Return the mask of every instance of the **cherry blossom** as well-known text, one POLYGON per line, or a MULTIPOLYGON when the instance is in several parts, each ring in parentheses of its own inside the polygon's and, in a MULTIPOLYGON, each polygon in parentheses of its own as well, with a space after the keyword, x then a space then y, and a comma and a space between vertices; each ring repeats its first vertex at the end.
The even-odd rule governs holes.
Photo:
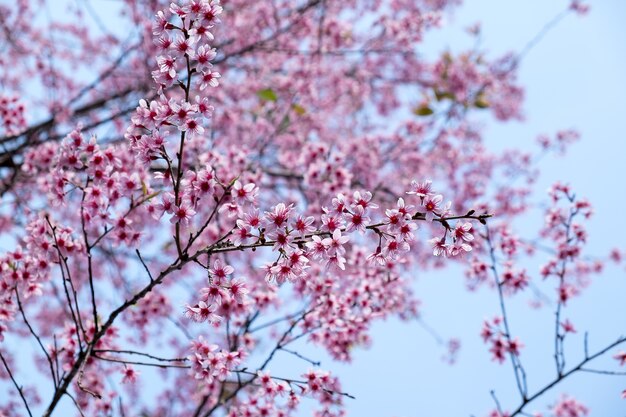
MULTIPOLYGON (((418 57, 427 34, 444 23, 458 1, 263 2, 202 0, 120 2, 119 33, 99 20, 97 31, 79 6, 41 20, 41 4, 21 0, 13 6, 1 4, 0 111, 0 227, 4 249, 0 257, 0 378, 7 394, 0 402, 0 415, 57 415, 66 404, 77 415, 155 415, 298 416, 303 398, 319 416, 344 416, 351 389, 309 354, 323 352, 334 362, 350 362, 373 341, 372 327, 380 320, 396 318, 412 323, 421 319, 422 305, 412 277, 454 264, 466 270, 468 288, 485 287, 500 307, 481 329, 487 355, 500 364, 510 363, 522 403, 507 414, 498 407, 493 416, 527 415, 526 406, 536 399, 525 384, 524 347, 507 309, 509 299, 540 297, 553 322, 557 378, 581 369, 565 367, 564 350, 576 328, 564 315, 604 267, 606 257, 590 260, 585 245, 593 238, 585 226, 593 214, 592 202, 577 197, 573 185, 558 183, 551 187, 537 246, 516 230, 517 220, 529 212, 539 156, 548 151, 561 154, 581 136, 571 129, 539 137, 537 154, 519 150, 500 151, 488 148, 475 115, 501 121, 522 118, 523 90, 516 77, 521 55, 490 56, 479 44, 469 50, 418 57), (269 370, 286 354, 299 363, 283 374, 269 370), (160 382, 154 393, 139 390, 153 376, 150 367, 157 371, 160 382), (298 341, 311 350, 299 352, 298 341)), ((562 396, 550 409, 556 417, 586 416, 589 410, 575 398, 562 396)), ((461 342, 453 337, 444 346, 444 361, 455 363, 461 342)), ((623 366, 622 337, 607 348, 623 366)), ((573 0, 567 10, 586 14, 587 4, 573 0)), ((546 399, 552 392, 559 378, 546 384, 546 399)), ((581 366, 600 356, 592 351, 581 366)), ((621 248, 609 255, 619 263, 621 248)))

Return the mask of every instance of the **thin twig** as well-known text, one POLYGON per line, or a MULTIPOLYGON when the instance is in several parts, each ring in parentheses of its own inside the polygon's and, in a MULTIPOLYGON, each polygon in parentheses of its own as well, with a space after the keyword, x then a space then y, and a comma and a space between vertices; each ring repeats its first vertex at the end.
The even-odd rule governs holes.
POLYGON ((131 365, 146 366, 162 368, 162 369, 169 368, 177 368, 188 369, 192 367, 189 365, 167 364, 159 363, 151 363, 147 362, 133 361, 122 359, 106 357, 101 356, 95 353, 92 356, 98 359, 106 361, 131 365))
POLYGON ((136 249, 136 253, 142 265, 147 273, 149 277, 151 282, 155 280, 154 279, 148 267, 144 261, 139 250, 140 249, 136 249))
POLYGON ((6 370, 9 375, 9 376, 17 390, 25 406, 30 417, 32 417, 32 414, 27 401, 25 397, 22 389, 17 382, 14 377, 1 351, 0 352, 0 359, 3 363, 6 370))
POLYGON ((532 395, 531 395, 521 403, 518 407, 509 417, 514 417, 517 415, 521 415, 524 408, 530 403, 545 393, 568 377, 582 370, 585 365, 594 359, 601 356, 610 350, 625 342, 626 342, 626 337, 622 336, 612 343, 594 354, 587 357, 580 362, 574 367, 568 371, 563 373, 559 376, 532 395))
MULTIPOLYGON (((499 276, 497 268, 497 262, 495 254, 495 249, 492 242, 490 234, 489 227, 485 225, 486 234, 485 235, 485 241, 487 242, 491 264, 490 268, 494 276, 498 293, 499 303, 502 316, 502 321, 504 328, 504 335, 509 345, 512 341, 512 337, 508 321, 507 312, 504 299, 504 295, 502 287, 503 283, 499 276)), ((513 368, 517 386, 523 401, 527 398, 527 393, 526 374, 519 357, 512 352, 508 352, 513 368)))
POLYGON ((55 372, 52 359, 47 350, 44 346, 40 338, 34 330, 30 324, 25 314, 18 292, 17 287, 13 288, 15 289, 16 299, 18 304, 18 308, 21 314, 23 319, 29 330, 31 334, 36 340, 41 349, 46 357, 50 367, 50 370, 55 390, 57 387, 57 380, 55 377, 55 372))
POLYGON ((93 342, 91 342, 88 347, 85 354, 85 358, 82 362, 80 367, 78 373, 77 385, 81 391, 85 392, 98 399, 102 399, 102 396, 98 393, 91 390, 87 388, 82 385, 82 379, 84 375, 84 368, 87 362, 87 359, 91 356, 92 352, 93 342))
POLYGON ((309 363, 313 366, 317 367, 321 366, 321 362, 320 361, 316 361, 304 356, 298 352, 282 347, 281 346, 280 350, 293 355, 309 363))

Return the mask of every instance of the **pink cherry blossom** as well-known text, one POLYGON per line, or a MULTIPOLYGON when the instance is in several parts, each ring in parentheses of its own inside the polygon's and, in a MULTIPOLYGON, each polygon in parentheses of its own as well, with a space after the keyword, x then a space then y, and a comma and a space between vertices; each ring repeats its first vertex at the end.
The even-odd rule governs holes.
MULTIPOLYGON (((3 250, 0 254, 0 415, 203 415, 292 417, 311 407, 314 416, 341 417, 350 411, 353 388, 319 364, 351 363, 359 373, 357 356, 376 341, 376 324, 390 318, 423 325, 442 347, 442 359, 450 364, 468 360, 458 354, 461 341, 446 336, 446 322, 426 324, 433 303, 413 280, 441 268, 450 295, 464 286, 491 301, 481 304, 495 318, 472 324, 469 298, 459 309, 451 300, 441 303, 484 339, 484 356, 508 368, 506 379, 477 381, 497 400, 475 415, 510 416, 531 415, 531 407, 549 404, 548 414, 558 417, 582 417, 590 412, 577 398, 555 394, 565 376, 594 370, 590 360, 605 354, 625 364, 624 337, 576 358, 574 327, 569 320, 590 285, 606 285, 595 276, 622 267, 623 247, 590 257, 586 245, 597 240, 589 221, 598 207, 597 222, 608 218, 601 201, 581 199, 574 184, 554 183, 545 201, 534 203, 544 154, 563 155, 582 135, 568 128, 540 135, 534 147, 490 147, 481 124, 522 119, 524 90, 517 74, 528 49, 496 56, 483 43, 426 54, 431 33, 446 23, 459 4, 457 0, 330 1, 266 2, 202 0, 116 2, 113 18, 102 19, 97 1, 41 15, 53 2, 21 0, 0 5, 0 144, 0 226, 3 250), (509 305, 520 302, 534 306, 532 317, 550 331, 539 346, 552 362, 544 378, 528 365, 535 340, 521 340, 525 315, 509 305), (535 228, 528 214, 539 206, 544 224, 535 228), (161 382, 141 391, 155 374, 161 382), (464 271, 465 280, 454 280, 453 271, 464 271)), ((568 13, 588 13, 586 2, 570 0, 556 21, 568 13)), ((469 31, 474 41, 489 32, 476 23, 469 31)), ((392 385, 385 379, 379 397, 392 385)), ((417 345, 414 358, 426 359, 417 345)), ((414 385, 425 382, 418 372, 414 385)), ((468 404, 470 412, 483 403, 468 404)))

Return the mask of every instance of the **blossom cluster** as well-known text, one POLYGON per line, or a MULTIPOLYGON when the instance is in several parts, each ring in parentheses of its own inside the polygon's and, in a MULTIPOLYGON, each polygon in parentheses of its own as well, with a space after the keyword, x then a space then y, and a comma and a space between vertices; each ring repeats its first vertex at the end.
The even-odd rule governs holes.
POLYGON ((228 417, 260 415, 269 415, 286 416, 294 414, 303 397, 313 398, 317 400, 321 408, 315 411, 314 415, 319 416, 338 417, 345 414, 341 409, 343 394, 338 379, 326 371, 315 369, 301 375, 302 379, 298 380, 275 377, 268 371, 259 371, 247 381, 253 381, 259 386, 248 394, 248 398, 240 400, 231 409, 228 417))
POLYGON ((238 351, 225 351, 215 344, 211 344, 204 340, 205 339, 201 337, 192 342, 192 353, 188 358, 192 365, 190 372, 193 374, 195 379, 200 380, 205 384, 209 385, 216 379, 223 382, 240 363, 242 358, 242 352, 238 351))
MULTIPOLYGON (((68 321, 64 327, 63 331, 60 336, 59 345, 62 348, 51 347, 51 354, 52 358, 59 361, 64 371, 70 371, 76 362, 78 354, 81 349, 81 338, 92 339, 96 332, 95 323, 91 320, 86 320, 82 327, 78 327, 72 322, 68 321)), ((115 348, 115 341, 118 335, 118 331, 116 327, 111 327, 106 333, 104 337, 100 339, 93 348, 97 350, 102 349, 111 349, 115 348)), ((102 382, 100 380, 97 385, 102 386, 102 382)))
POLYGON ((582 0, 571 0, 570 5, 570 9, 574 11, 578 14, 582 16, 586 15, 589 11, 591 7, 582 0))
POLYGON ((183 167, 187 160, 183 149, 202 137, 206 120, 210 119, 213 111, 207 87, 217 87, 220 76, 211 63, 217 53, 210 43, 214 38, 210 30, 219 21, 218 16, 223 11, 218 1, 193 1, 181 6, 174 3, 167 9, 158 13, 153 26, 153 32, 158 50, 157 69, 152 72, 153 78, 159 87, 157 98, 151 101, 141 100, 124 137, 130 141, 131 148, 147 167, 162 163, 155 178, 171 189, 162 193, 149 207, 150 212, 157 219, 167 212, 170 216, 170 222, 187 226, 198 211, 198 204, 202 198, 216 196, 219 191, 215 173, 212 167, 206 164, 200 168, 183 167), (170 143, 169 138, 176 132, 180 135, 179 143, 170 143))
POLYGON ((84 250, 81 244, 70 227, 56 227, 51 224, 49 219, 42 215, 38 217, 28 224, 26 228, 28 233, 21 244, 16 246, 15 250, 3 255, 0 261, 0 342, 5 338, 3 334, 7 329, 7 323, 14 320, 17 313, 17 302, 19 298, 13 297, 16 295, 24 300, 34 296, 42 296, 42 285, 49 280, 49 274, 54 264, 60 264, 62 257, 84 250))
POLYGON ((519 356, 521 348, 524 347, 523 343, 516 338, 513 339, 503 328, 503 317, 497 316, 490 320, 485 320, 482 327, 481 336, 484 342, 490 344, 491 346, 489 350, 493 355, 492 359, 502 364, 506 359, 506 355, 509 354, 519 356))
POLYGON ((124 244, 134 246, 138 244, 142 234, 134 227, 133 222, 142 223, 142 216, 135 209, 153 197, 147 178, 147 173, 137 165, 134 159, 121 146, 111 146, 101 147, 94 136, 87 140, 78 129, 73 131, 59 144, 46 144, 33 149, 27 153, 22 169, 24 173, 35 180, 38 187, 54 207, 80 203, 80 210, 72 214, 81 221, 88 235, 95 240, 101 235, 108 237, 114 245, 124 244), (45 172, 50 174, 41 175, 45 172))
POLYGON ((19 97, 15 96, 0 95, 0 133, 8 136, 20 134, 27 126, 25 115, 26 111, 24 104, 20 102, 19 97))
POLYGON ((550 189, 549 193, 553 203, 552 207, 547 209, 544 228, 541 233, 543 237, 552 241, 556 246, 555 256, 541 267, 541 274, 544 278, 555 277, 558 281, 558 296, 559 302, 565 305, 570 298, 578 294, 588 283, 587 275, 600 272, 602 268, 601 263, 584 261, 581 259, 582 249, 587 239, 587 234, 584 225, 574 220, 580 217, 587 220, 594 214, 590 203, 586 200, 577 199, 569 187, 558 182, 550 189), (568 264, 572 264, 574 268, 568 267, 568 264))
POLYGON ((224 317, 230 318, 235 316, 242 315, 248 312, 250 301, 247 295, 250 292, 244 280, 230 277, 235 270, 232 266, 224 264, 221 259, 216 259, 211 267, 208 268, 208 286, 200 289, 200 299, 195 305, 187 305, 185 308, 185 315, 192 320, 196 322, 206 322, 214 324, 218 324, 224 317))
POLYGON ((580 135, 577 131, 569 129, 571 130, 564 130, 558 131, 553 139, 546 135, 540 135, 537 140, 541 147, 545 150, 554 150, 560 154, 564 154, 567 148, 573 143, 577 142, 580 138, 580 135))
MULTIPOLYGON (((340 194, 332 200, 330 207, 323 207, 321 217, 297 215, 294 204, 279 203, 262 215, 254 196, 257 190, 252 182, 245 186, 235 180, 230 194, 225 194, 227 200, 218 211, 238 216, 229 222, 235 225, 222 239, 226 248, 240 249, 270 246, 278 255, 277 259, 262 266, 266 281, 279 284, 286 282, 299 283, 303 278, 308 291, 318 292, 316 275, 325 270, 345 271, 349 264, 355 273, 366 273, 360 265, 372 265, 388 271, 410 250, 410 243, 414 241, 417 221, 442 220, 449 212, 449 204, 445 209, 439 206, 442 196, 430 192, 430 182, 426 181, 407 192, 409 198, 415 198, 418 205, 409 205, 400 197, 395 207, 385 210, 385 215, 375 214, 379 207, 373 202, 371 192, 357 191, 350 197, 340 194), (376 249, 368 254, 364 246, 372 237, 376 243, 376 249), (307 273, 312 268, 313 274, 307 273)), ((234 268, 218 257, 207 268, 207 286, 200 288, 198 301, 185 307, 185 314, 190 320, 218 325, 224 317, 229 319, 249 312, 248 285, 244 280, 233 278, 234 268)), ((386 310, 380 304, 384 300, 394 302, 389 289, 377 288, 372 281, 364 288, 355 288, 341 297, 315 294, 326 303, 327 312, 337 310, 337 315, 345 318, 343 324, 328 322, 328 327, 335 329, 326 337, 314 340, 322 342, 339 358, 345 357, 346 347, 359 342, 367 323, 358 324, 363 317, 360 312, 352 322, 350 312, 356 301, 359 309, 369 306, 370 314, 386 310), (387 292, 387 297, 378 298, 379 290, 381 295, 387 292), (345 327, 346 333, 339 331, 345 327)), ((462 253, 456 249, 472 250, 466 242, 473 241, 470 223, 458 221, 454 228, 446 222, 444 238, 436 238, 439 245, 450 232, 452 243, 443 243, 448 257, 462 253)), ((327 321, 325 317, 313 314, 305 322, 327 321)), ((253 304, 259 306, 256 299, 253 304)))
MULTIPOLYGON (((451 216, 450 203, 441 207, 442 195, 432 192, 430 181, 419 182, 414 181, 408 195, 415 196, 417 205, 407 204, 403 198, 399 198, 395 207, 386 209, 383 215, 377 213, 379 206, 372 201, 372 193, 368 191, 355 191, 351 197, 341 194, 334 198, 330 207, 324 206, 318 224, 313 216, 296 215, 293 204, 280 203, 262 215, 254 205, 248 210, 240 210, 231 241, 236 247, 271 242, 274 250, 279 252, 279 259, 264 266, 267 280, 281 283, 304 277, 311 259, 318 259, 326 266, 346 270, 346 245, 354 238, 348 235, 358 232, 362 237, 368 233, 376 235, 378 243, 375 250, 367 257, 368 261, 381 265, 398 260, 411 249, 410 243, 415 240, 416 220, 430 222, 437 220, 444 221, 451 216)), ((457 221, 454 229, 445 221, 445 235, 431 240, 434 254, 453 257, 472 250, 472 223, 457 221)), ((245 188, 241 186, 233 190, 233 198, 247 196, 245 188)))
POLYGON ((574 398, 566 395, 562 395, 560 399, 552 406, 552 412, 555 417, 581 417, 589 415, 589 409, 583 404, 574 398))
MULTIPOLYGON (((220 73, 214 71, 211 62, 218 52, 209 44, 214 38, 210 30, 219 21, 218 17, 222 10, 218 0, 211 1, 192 1, 181 7, 174 3, 167 9, 158 13, 153 28, 155 42, 160 53, 157 58, 157 69, 151 74, 159 87, 158 99, 149 101, 141 100, 125 136, 131 142, 131 147, 146 164, 158 159, 162 159, 171 164, 171 160, 167 152, 167 138, 176 131, 184 132, 191 137, 204 133, 203 121, 209 119, 213 111, 206 88, 219 86, 220 73), (180 86, 184 94, 171 90, 175 86, 180 86), (192 91, 198 93, 191 98, 192 91)), ((183 164, 183 155, 177 155, 179 164, 183 164)))
POLYGON ((149 330, 152 324, 156 322, 158 319, 167 317, 172 312, 172 308, 170 300, 168 296, 162 292, 154 292, 148 294, 124 317, 127 324, 128 324, 139 330, 132 336, 138 339, 142 343, 146 343, 149 337, 149 330))

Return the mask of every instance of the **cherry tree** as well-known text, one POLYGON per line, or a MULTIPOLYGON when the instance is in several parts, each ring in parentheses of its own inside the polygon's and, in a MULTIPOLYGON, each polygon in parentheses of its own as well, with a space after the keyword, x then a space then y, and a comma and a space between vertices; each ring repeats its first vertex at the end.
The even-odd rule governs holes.
MULTIPOLYGON (((567 317, 568 301, 580 295, 607 260, 622 261, 621 251, 593 260, 585 255, 585 221, 593 215, 592 205, 564 183, 554 184, 546 198, 545 223, 537 227, 547 259, 540 269, 531 269, 537 245, 522 238, 511 225, 526 214, 538 167, 533 156, 564 151, 579 135, 567 130, 540 137, 534 152, 489 150, 473 115, 487 113, 497 121, 520 119, 524 92, 515 73, 527 50, 493 58, 477 47, 462 53, 443 52, 432 62, 420 55, 424 34, 439 27, 459 3, 453 0, 325 0, 256 2, 243 0, 120 1, 115 5, 120 36, 92 5, 67 3, 59 14, 43 13, 45 2, 22 0, 0 7, 1 38, 0 73, 0 173, 2 253, 0 260, 0 416, 72 413, 84 416, 285 416, 302 414, 301 401, 309 401, 316 416, 340 416, 353 395, 327 367, 292 346, 302 339, 339 362, 350 362, 354 350, 369 346, 372 323, 393 316, 409 321, 421 319, 420 298, 413 290, 412 272, 444 268, 453 264, 465 269, 469 289, 489 285, 501 308, 476 328, 496 365, 510 366, 520 401, 503 405, 493 391, 492 417, 528 415, 537 398, 552 396, 554 405, 542 415, 579 417, 590 413, 582 401, 553 389, 572 374, 587 372, 617 374, 626 362, 625 337, 618 335, 597 351, 584 346, 584 356, 574 365, 565 362, 568 337, 578 329, 567 317), (552 283, 553 293, 542 295, 554 327, 554 378, 530 390, 521 341, 506 314, 508 299, 530 294, 539 279, 552 283), (287 355, 297 358, 303 366, 287 374, 272 373, 271 367, 287 355), (159 377, 158 392, 148 396, 139 391, 154 375, 159 377), (614 369, 594 369, 594 359, 613 355, 614 369), (495 176, 507 179, 505 186, 493 183, 495 176)), ((558 18, 587 12, 587 5, 574 0, 558 18)), ((453 362, 459 346, 453 339, 446 360, 453 362)), ((481 34, 478 25, 467 36, 481 34)))

